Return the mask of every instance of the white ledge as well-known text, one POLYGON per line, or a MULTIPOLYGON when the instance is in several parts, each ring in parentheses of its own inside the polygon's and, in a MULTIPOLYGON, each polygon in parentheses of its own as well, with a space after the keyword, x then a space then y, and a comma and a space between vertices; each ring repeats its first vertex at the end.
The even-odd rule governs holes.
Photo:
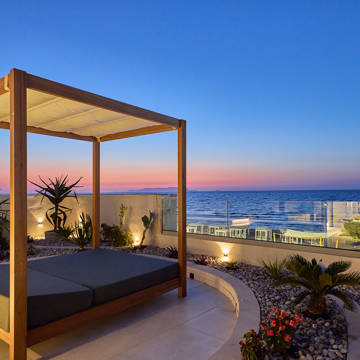
POLYGON ((212 360, 237 360, 241 358, 239 342, 243 335, 251 329, 258 331, 258 325, 260 321, 260 311, 258 303, 251 289, 240 280, 226 273, 210 267, 198 265, 192 263, 188 263, 187 272, 189 277, 191 272, 194 276, 194 279, 203 283, 216 289, 228 298, 234 306, 237 319, 231 336, 220 349, 209 358, 212 360))

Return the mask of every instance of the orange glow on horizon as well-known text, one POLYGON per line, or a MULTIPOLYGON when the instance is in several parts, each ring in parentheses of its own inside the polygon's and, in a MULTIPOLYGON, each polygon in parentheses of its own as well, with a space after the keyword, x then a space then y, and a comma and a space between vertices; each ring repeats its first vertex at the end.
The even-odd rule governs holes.
MULTIPOLYGON (((356 174, 345 174, 332 170, 315 172, 304 169, 291 170, 287 169, 261 168, 256 169, 250 167, 232 168, 228 165, 203 164, 199 165, 189 164, 187 174, 187 185, 189 189, 210 190, 228 188, 246 189, 253 188, 275 188, 285 186, 299 188, 312 186, 317 187, 328 184, 346 184, 357 179, 356 174)), ((139 166, 138 164, 130 166, 112 168, 107 164, 101 170, 101 191, 122 191, 146 188, 164 188, 177 186, 177 173, 176 164, 162 166, 161 164, 139 166)), ((29 172, 28 179, 38 182, 38 174, 45 178, 64 175, 68 173, 70 181, 83 177, 80 183, 82 187, 77 189, 78 192, 90 192, 92 187, 91 166, 80 165, 74 169, 73 165, 66 171, 59 171, 55 166, 33 167, 29 172)), ((9 186, 9 174, 2 172, 0 176, 0 192, 8 192, 9 186)), ((28 188, 32 193, 35 187, 29 183, 28 188)))

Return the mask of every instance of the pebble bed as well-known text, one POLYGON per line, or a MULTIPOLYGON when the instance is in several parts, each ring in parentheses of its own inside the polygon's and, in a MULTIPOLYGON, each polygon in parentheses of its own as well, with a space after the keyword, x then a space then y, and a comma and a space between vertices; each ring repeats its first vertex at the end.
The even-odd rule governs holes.
MULTIPOLYGON (((286 359, 290 360, 294 359, 309 360, 347 359, 347 324, 342 307, 332 299, 328 299, 328 309, 325 318, 312 319, 304 316, 306 304, 295 305, 294 302, 296 296, 301 290, 297 288, 292 288, 288 286, 277 287, 273 285, 273 281, 263 267, 240 263, 237 270, 227 270, 219 259, 211 257, 206 257, 207 265, 228 273, 244 282, 251 288, 257 299, 260 307, 261 315, 261 320, 266 320, 275 306, 282 310, 297 312, 304 317, 304 322, 300 324, 295 333, 293 339, 290 354, 286 359)), ((138 249, 134 252, 141 253, 162 256, 167 256, 168 253, 166 249, 149 246, 143 249, 138 249)), ((350 290, 355 300, 360 304, 360 288, 355 288, 350 290)), ((199 255, 188 254, 188 260, 193 261, 199 259, 199 255)), ((278 356, 276 359, 285 359, 278 356)), ((241 336, 243 334, 239 334, 239 341, 241 336)))
MULTIPOLYGON (((238 269, 234 270, 226 269, 224 265, 218 258, 198 255, 187 254, 188 261, 195 261, 200 259, 209 266, 228 273, 246 283, 252 290, 258 301, 262 320, 266 320, 275 307, 286 311, 297 312, 304 317, 304 322, 300 324, 295 333, 293 338, 289 356, 285 358, 280 357, 272 358, 278 360, 282 359, 291 360, 295 359, 306 360, 322 360, 347 359, 347 323, 341 306, 332 299, 328 299, 328 311, 324 318, 313 319, 304 316, 306 304, 295 305, 294 300, 300 289, 286 286, 278 287, 274 286, 272 280, 263 267, 242 263, 238 263, 238 269)), ((64 244, 43 242, 41 247, 33 246, 34 253, 28 258, 68 254, 78 252, 78 248, 61 248, 64 244)), ((121 248, 115 250, 161 256, 169 256, 168 249, 150 246, 139 249, 121 248)), ((353 296, 354 300, 360 305, 360 287, 347 289, 353 296)), ((2 251, 0 255, 0 262, 8 261, 8 252, 2 251)), ((239 333, 239 340, 242 335, 239 333)))

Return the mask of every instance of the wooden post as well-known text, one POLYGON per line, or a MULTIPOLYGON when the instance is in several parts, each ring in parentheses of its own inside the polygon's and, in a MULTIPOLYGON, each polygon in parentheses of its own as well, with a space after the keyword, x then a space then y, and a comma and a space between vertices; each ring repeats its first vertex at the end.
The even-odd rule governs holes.
POLYGON ((186 297, 186 255, 187 251, 186 246, 186 121, 182 120, 180 122, 180 126, 178 130, 178 254, 179 274, 180 282, 178 290, 178 297, 186 297))
POLYGON ((100 141, 93 141, 93 182, 92 215, 93 233, 92 246, 95 250, 95 248, 99 248, 100 244, 100 141))
POLYGON ((10 360, 26 360, 27 336, 27 147, 26 126, 27 122, 26 97, 26 73, 16 69, 11 69, 9 80, 10 94, 10 333, 9 356, 10 360))

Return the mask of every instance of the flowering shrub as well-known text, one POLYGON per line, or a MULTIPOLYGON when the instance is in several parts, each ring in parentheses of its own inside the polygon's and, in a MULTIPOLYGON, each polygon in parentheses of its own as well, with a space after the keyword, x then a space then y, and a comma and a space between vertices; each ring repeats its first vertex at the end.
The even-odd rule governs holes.
POLYGON ((277 308, 275 308, 273 313, 269 314, 269 318, 268 321, 264 321, 259 324, 260 327, 263 331, 263 340, 265 341, 267 349, 271 353, 281 354, 285 352, 290 348, 293 335, 299 323, 303 321, 303 319, 299 317, 297 313, 294 315, 290 313, 285 311, 281 311, 277 308))
POLYGON ((240 341, 241 352, 243 360, 259 360, 264 359, 265 355, 264 349, 265 350, 263 342, 257 333, 252 329, 244 335, 245 341, 240 341))
POLYGON ((241 351, 244 360, 251 360, 255 359, 260 360, 264 359, 266 354, 284 354, 291 348, 291 341, 294 333, 299 324, 303 321, 303 318, 299 317, 297 313, 293 314, 285 311, 281 311, 277 308, 274 308, 274 312, 270 314, 268 320, 260 322, 259 326, 262 331, 259 336, 254 330, 252 330, 244 335, 245 341, 240 341, 241 351))

